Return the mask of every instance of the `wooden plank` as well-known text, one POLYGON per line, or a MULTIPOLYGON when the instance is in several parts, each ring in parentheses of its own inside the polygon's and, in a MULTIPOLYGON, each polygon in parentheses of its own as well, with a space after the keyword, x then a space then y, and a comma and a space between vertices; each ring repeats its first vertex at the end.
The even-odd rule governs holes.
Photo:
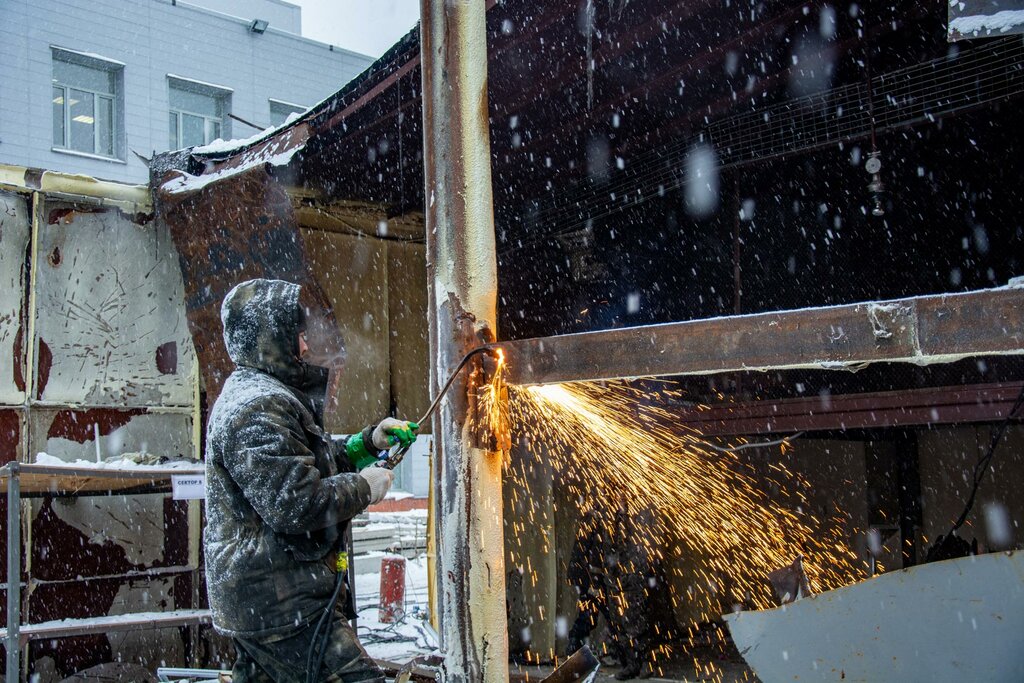
POLYGON ((508 382, 523 385, 642 377, 791 369, 853 369, 870 362, 945 363, 977 355, 1024 354, 1024 288, 1005 288, 838 306, 726 317, 506 342, 501 343, 509 363, 508 382))

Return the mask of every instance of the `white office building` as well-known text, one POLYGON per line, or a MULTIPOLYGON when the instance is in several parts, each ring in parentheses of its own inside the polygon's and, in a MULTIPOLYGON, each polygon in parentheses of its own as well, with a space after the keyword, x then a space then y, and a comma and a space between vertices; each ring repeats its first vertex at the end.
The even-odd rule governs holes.
POLYGON ((266 127, 283 123, 292 112, 301 112, 336 91, 373 62, 370 57, 301 37, 301 8, 281 0, 7 0, 0 2, 0 163, 85 174, 104 179, 140 183, 148 180, 148 169, 138 155, 148 158, 155 152, 209 143, 216 139, 246 138, 266 127))

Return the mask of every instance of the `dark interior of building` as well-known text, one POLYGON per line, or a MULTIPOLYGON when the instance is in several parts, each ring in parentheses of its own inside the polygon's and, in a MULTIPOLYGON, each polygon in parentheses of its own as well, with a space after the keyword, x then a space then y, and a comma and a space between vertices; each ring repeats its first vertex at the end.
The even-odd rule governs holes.
MULTIPOLYGON (((499 339, 512 340, 649 324, 959 292, 1003 286, 1021 273, 1024 236, 1020 182, 1023 155, 1016 117, 1024 82, 1020 36, 948 41, 946 2, 860 2, 589 0, 539 3, 509 0, 488 3, 489 111, 499 283, 499 339)), ((858 507, 851 524, 896 532, 896 566, 912 566, 961 509, 969 488, 958 483, 984 450, 987 426, 1002 420, 1020 389, 1024 367, 1017 356, 995 356, 937 365, 880 364, 841 373, 827 368, 702 375, 677 381, 691 399, 668 407, 711 438, 802 434, 792 464, 825 492, 842 489, 858 507), (857 448, 849 461, 825 457, 857 448), (694 413, 695 404, 712 404, 710 412, 694 413)), ((424 191, 419 37, 415 30, 309 119, 314 133, 283 180, 334 199, 377 203, 395 217, 424 211, 432 192, 424 191)), ((1021 465, 1019 449, 1007 447, 995 490, 1000 497, 1021 465)), ((561 588, 530 600, 571 611, 573 600, 561 588)), ((552 638, 533 642, 541 659, 556 649, 552 638)), ((1012 495, 1010 517, 1019 519, 1024 511, 1012 495)), ((715 339, 694 341, 715 353, 715 339)), ((574 527, 573 512, 559 522, 574 527)))

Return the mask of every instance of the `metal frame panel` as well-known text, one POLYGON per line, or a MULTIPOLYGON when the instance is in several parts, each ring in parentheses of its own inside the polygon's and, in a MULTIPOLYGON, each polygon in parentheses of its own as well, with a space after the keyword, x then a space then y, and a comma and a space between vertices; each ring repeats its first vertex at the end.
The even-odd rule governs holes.
MULTIPOLYGON (((184 292, 177 252, 165 225, 150 222, 144 213, 152 208, 146 188, 0 164, 0 285, 11 293, 0 310, 0 408, 4 417, 2 437, 16 444, 4 454, 17 468, 43 450, 65 460, 95 460, 97 430, 103 457, 131 452, 190 457, 198 455, 198 366, 184 314, 184 292)), ((15 644, 6 666, 11 681, 26 670, 18 664, 33 661, 37 653, 18 637, 18 618, 34 619, 28 608, 33 590, 40 589, 34 604, 48 591, 60 617, 152 609, 155 602, 189 607, 197 602, 200 519, 198 505, 155 497, 111 498, 107 489, 86 486, 77 493, 93 496, 80 500, 22 501, 18 485, 6 487, 8 528, 4 529, 9 569, 22 570, 24 588, 16 585, 8 592, 8 644, 15 644)), ((109 643, 118 658, 157 657, 160 652, 177 649, 194 654, 188 639, 170 630, 126 644, 123 639, 109 643)), ((100 656, 107 639, 60 641, 58 637, 34 647, 68 656, 100 656)))
POLYGON ((47 200, 40 223, 36 261, 36 386, 35 398, 44 403, 126 407, 191 406, 193 397, 191 377, 195 356, 184 313, 184 290, 176 252, 165 227, 157 222, 139 226, 118 211, 89 209, 64 202, 47 200))
POLYGON ((31 236, 31 216, 29 204, 25 197, 0 191, 0 288, 5 294, 0 300, 0 405, 21 405, 25 399, 24 379, 26 374, 25 353, 26 327, 24 317, 26 306, 26 258, 31 236))

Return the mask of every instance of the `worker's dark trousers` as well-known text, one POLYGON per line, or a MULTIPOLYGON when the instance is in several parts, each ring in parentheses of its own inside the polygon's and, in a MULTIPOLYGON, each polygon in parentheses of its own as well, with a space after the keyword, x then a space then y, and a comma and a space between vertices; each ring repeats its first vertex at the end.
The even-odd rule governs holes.
MULTIPOLYGON (((281 639, 264 639, 234 638, 237 656, 232 672, 233 683, 303 683, 307 680, 306 663, 316 624, 312 624, 299 634, 281 639)), ((327 650, 317 680, 321 683, 385 683, 384 675, 365 651, 343 614, 339 610, 334 617, 331 636, 327 642, 327 650)))
POLYGON ((610 618, 607 608, 602 599, 589 596, 581 599, 578 604, 579 613, 568 635, 567 656, 572 655, 575 651, 583 646, 585 640, 594 629, 598 617, 603 615, 607 622, 610 618))

